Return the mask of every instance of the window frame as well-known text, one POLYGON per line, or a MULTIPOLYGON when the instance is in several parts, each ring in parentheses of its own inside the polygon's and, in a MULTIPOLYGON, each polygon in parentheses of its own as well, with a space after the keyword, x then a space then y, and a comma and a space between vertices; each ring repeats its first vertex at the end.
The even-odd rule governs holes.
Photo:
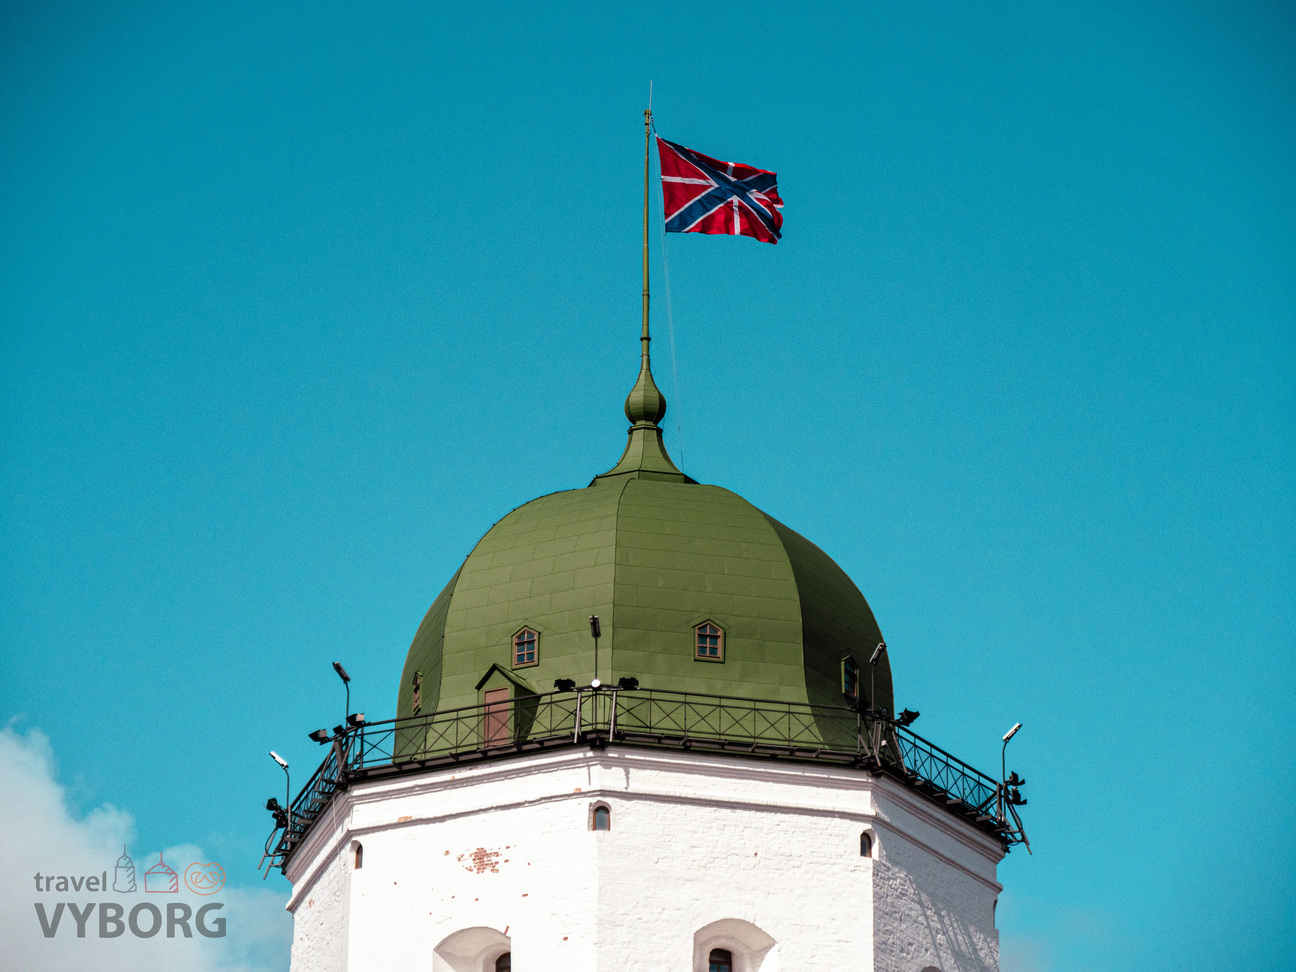
POLYGON ((539 641, 540 635, 537 630, 529 626, 523 626, 514 632, 510 640, 512 669, 535 667, 539 664, 539 641), (519 660, 519 643, 525 643, 524 636, 529 635, 531 660, 519 660))
POLYGON ((857 702, 861 696, 861 690, 860 667, 852 655, 845 655, 841 661, 841 689, 843 696, 857 702), (854 683, 852 692, 851 681, 852 677, 854 683))
POLYGON ((723 663, 725 659, 726 635, 724 627, 709 618, 692 625, 693 637, 693 656, 695 661, 714 663, 723 663), (717 641, 715 655, 703 654, 701 641, 703 637, 715 637, 717 641), (714 634, 708 633, 703 635, 703 629, 708 627, 714 630, 714 634))
POLYGON ((610 806, 605 802, 600 801, 591 805, 589 817, 589 830, 593 832, 608 832, 612 829, 611 820, 612 815, 610 806), (606 827, 601 828, 597 826, 599 811, 606 813, 606 827))

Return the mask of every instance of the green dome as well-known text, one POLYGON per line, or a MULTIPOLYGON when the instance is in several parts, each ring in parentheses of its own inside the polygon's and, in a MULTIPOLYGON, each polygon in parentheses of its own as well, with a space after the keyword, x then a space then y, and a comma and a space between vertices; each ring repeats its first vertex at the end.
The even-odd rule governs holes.
MULTIPOLYGON (((558 677, 586 684, 596 675, 588 617, 600 616, 599 679, 614 684, 621 676, 636 676, 645 688, 842 706, 843 668, 849 658, 860 673, 861 697, 869 698, 868 659, 883 637, 864 597, 841 568, 814 544, 727 489, 695 483, 676 468, 663 447, 659 425, 667 403, 651 379, 645 338, 641 373, 625 408, 632 425, 621 461, 586 487, 543 496, 510 512, 484 535, 425 615, 407 655, 398 696, 398 717, 418 711, 427 712, 478 704, 487 688, 511 684, 514 694, 550 691, 558 677), (695 626, 709 622, 724 632, 721 659, 697 659, 695 626), (536 663, 514 667, 514 636, 525 627, 536 633, 536 663)), ((877 705, 892 709, 891 673, 885 655, 876 671, 877 705)))

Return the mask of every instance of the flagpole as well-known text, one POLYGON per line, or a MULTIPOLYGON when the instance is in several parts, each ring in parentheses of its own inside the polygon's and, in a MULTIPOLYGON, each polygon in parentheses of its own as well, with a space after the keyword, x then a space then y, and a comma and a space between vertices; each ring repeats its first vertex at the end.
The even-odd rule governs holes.
POLYGON ((641 355, 646 362, 649 355, 649 305, 650 301, 649 282, 649 152, 652 117, 651 106, 644 111, 645 137, 643 218, 643 248, 642 271, 643 277, 642 310, 641 355))

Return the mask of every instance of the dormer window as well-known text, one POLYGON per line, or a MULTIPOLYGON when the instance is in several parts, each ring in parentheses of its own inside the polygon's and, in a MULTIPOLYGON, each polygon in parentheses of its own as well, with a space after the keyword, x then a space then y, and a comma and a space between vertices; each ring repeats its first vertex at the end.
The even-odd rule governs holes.
POLYGON ((723 630, 711 622, 707 621, 695 626, 695 656, 698 660, 715 661, 723 661, 724 653, 724 634, 723 630))
POLYGON ((847 656, 842 662, 842 693, 848 698, 854 700, 859 698, 859 668, 853 657, 847 656))
POLYGON ((538 634, 530 628, 522 628, 513 637, 513 667, 516 668, 536 665, 538 660, 538 634))

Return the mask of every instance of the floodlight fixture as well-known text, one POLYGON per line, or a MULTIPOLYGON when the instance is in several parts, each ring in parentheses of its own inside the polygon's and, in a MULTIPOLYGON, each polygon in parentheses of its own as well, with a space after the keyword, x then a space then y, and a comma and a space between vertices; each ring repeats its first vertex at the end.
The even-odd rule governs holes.
POLYGON ((344 719, 350 712, 349 685, 350 681, 350 677, 341 663, 335 661, 332 664, 335 671, 343 682, 346 690, 346 696, 344 712, 344 719))
POLYGON ((280 756, 275 751, 271 750, 269 754, 285 773, 286 798, 283 810, 286 818, 286 829, 291 832, 292 822, 292 812, 291 785, 289 769, 289 764, 280 756))
POLYGON ((1006 755, 1006 748, 1009 742, 1017 733, 1022 727, 1022 723, 1015 723, 1003 737, 1003 745, 1001 749, 1001 782, 1001 791, 1007 790, 1006 755))
POLYGON ((359 727, 366 724, 365 713, 353 713, 347 716, 347 724, 352 727, 359 727))
POLYGON ((869 703, 870 709, 877 710, 875 687, 877 665, 882 656, 887 651, 887 646, 885 642, 879 642, 872 654, 869 660, 870 670, 870 688, 869 703))
POLYGON ((554 681, 554 690, 561 692, 567 692, 574 691, 576 686, 575 680, 570 678, 559 678, 554 681))
POLYGON ((589 618, 590 633, 594 641, 594 678, 592 683, 595 688, 599 687, 598 673, 599 669, 598 660, 598 642, 601 635, 601 626, 599 616, 592 614, 589 618))
POLYGON ((914 710, 910 710, 906 708, 899 714, 898 719, 899 724, 903 727, 909 726, 919 718, 920 712, 914 710))
POLYGON ((277 828, 286 826, 288 819, 287 813, 284 807, 282 807, 276 799, 272 797, 265 802, 265 809, 272 813, 277 828))
POLYGON ((594 678, 591 682, 591 688, 595 689, 599 689, 601 687, 602 683, 598 678, 594 678))
POLYGON ((345 734, 347 730, 345 725, 339 724, 333 728, 333 731, 336 736, 340 736, 345 734))
POLYGON ((639 689, 639 681, 636 677, 630 676, 622 676, 618 681, 618 688, 622 690, 633 691, 639 689))
POLYGON ((319 729, 309 734, 308 738, 320 744, 325 744, 329 741, 330 737, 328 730, 324 729, 319 729))

